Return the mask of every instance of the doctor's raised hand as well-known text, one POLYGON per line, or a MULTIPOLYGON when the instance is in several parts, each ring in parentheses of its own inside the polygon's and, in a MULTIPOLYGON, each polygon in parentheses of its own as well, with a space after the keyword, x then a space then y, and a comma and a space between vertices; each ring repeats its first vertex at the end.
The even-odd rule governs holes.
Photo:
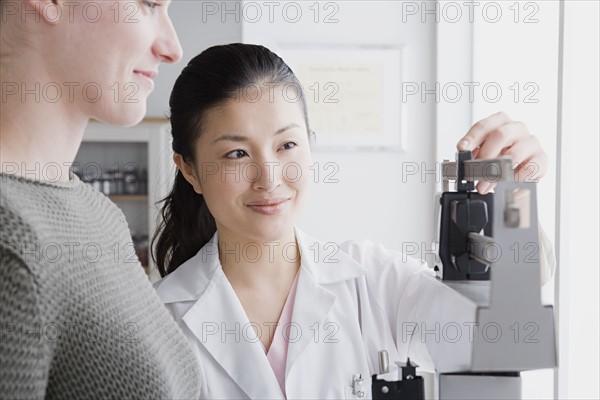
MULTIPOLYGON (((524 122, 514 121, 504 112, 498 112, 475 123, 466 134, 458 141, 457 150, 462 151, 472 151, 473 158, 481 160, 497 158, 501 156, 511 156, 515 180, 523 182, 538 182, 547 172, 549 160, 538 138, 530 133, 524 122)), ((555 258, 552 243, 545 233, 541 226, 538 226, 538 237, 541 286, 550 281, 555 271, 555 258)), ((479 181, 476 188, 482 195, 495 189, 496 182, 479 181)), ((521 191, 521 195, 516 195, 515 199, 526 211, 530 208, 526 205, 529 199, 525 196, 529 191, 521 191)))
MULTIPOLYGON (((463 138, 457 143, 457 149, 461 151, 472 150, 473 158, 482 160, 496 158, 502 156, 510 156, 512 160, 515 174, 515 179, 519 181, 536 182, 545 175, 548 167, 548 156, 544 151, 538 138, 529 133, 527 126, 522 122, 511 120, 509 116, 503 112, 499 112, 475 123, 463 138)), ((492 190, 496 184, 492 182, 480 181, 477 185, 477 189, 480 193, 484 194, 492 190)))

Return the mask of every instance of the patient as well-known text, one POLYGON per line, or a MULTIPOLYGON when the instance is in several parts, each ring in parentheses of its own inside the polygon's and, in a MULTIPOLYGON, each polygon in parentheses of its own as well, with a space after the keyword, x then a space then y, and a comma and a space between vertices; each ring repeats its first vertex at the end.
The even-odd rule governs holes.
POLYGON ((187 341, 160 302, 132 250, 130 233, 123 213, 106 197, 69 172, 90 118, 117 125, 134 125, 142 119, 146 111, 146 101, 154 86, 151 79, 162 62, 175 63, 181 58, 181 47, 168 14, 169 0, 132 2, 102 1, 94 3, 100 17, 92 22, 81 11, 87 3, 44 0, 0 0, 0 74, 2 85, 2 100, 0 116, 0 300, 0 399, 78 399, 82 398, 117 399, 197 398, 199 391, 199 371, 187 341), (137 24, 115 19, 114 12, 131 10, 135 6, 137 24))
MULTIPOLYGON (((170 99, 174 160, 178 169, 172 189, 162 208, 163 223, 154 239, 154 256, 163 279, 155 285, 158 293, 192 344, 196 356, 201 362, 202 398, 353 398, 351 383, 355 373, 369 378, 377 366, 377 350, 387 349, 391 360, 405 359, 409 351, 399 329, 401 322, 414 320, 421 276, 431 273, 424 263, 368 241, 347 241, 334 249, 299 229, 296 222, 310 186, 311 132, 304 94, 296 76, 283 60, 265 47, 245 43, 211 47, 193 59, 179 76, 170 99)), ((508 154, 518 163, 517 172, 528 162, 538 163, 542 176, 548 160, 537 139, 528 132, 526 126, 499 112, 475 124, 459 142, 459 149, 471 149, 479 160, 508 154)), ((412 342, 409 355, 422 366, 432 367, 425 347, 412 342)), ((477 190, 484 193, 492 188, 482 181, 477 190)))

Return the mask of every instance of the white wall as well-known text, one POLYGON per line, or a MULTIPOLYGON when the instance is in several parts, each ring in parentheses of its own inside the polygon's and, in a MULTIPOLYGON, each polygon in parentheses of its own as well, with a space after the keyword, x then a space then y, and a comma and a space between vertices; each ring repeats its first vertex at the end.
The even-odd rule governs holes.
POLYGON ((562 158, 561 162, 560 243, 559 263, 560 271, 559 303, 560 307, 560 340, 561 350, 558 398, 600 399, 599 377, 599 318, 600 314, 598 254, 599 232, 599 138, 600 127, 598 113, 600 107, 599 90, 600 40, 599 23, 600 7, 598 2, 584 1, 566 1, 565 5, 564 30, 564 59, 562 105, 561 144, 559 151, 562 158))

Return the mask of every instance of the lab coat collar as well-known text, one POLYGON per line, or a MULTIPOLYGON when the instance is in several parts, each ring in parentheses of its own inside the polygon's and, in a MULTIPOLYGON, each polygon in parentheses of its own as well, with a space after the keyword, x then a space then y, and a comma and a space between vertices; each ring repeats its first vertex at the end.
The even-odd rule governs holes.
MULTIPOLYGON (((164 303, 195 301, 181 318, 199 342, 242 390, 251 398, 285 398, 257 336, 238 298, 223 271, 218 258, 216 234, 197 254, 160 282, 157 286, 157 291, 164 303)), ((323 323, 336 301, 336 297, 325 285, 361 276, 366 270, 350 256, 331 243, 322 243, 296 229, 296 238, 299 244, 302 260, 293 312, 293 322, 302 328, 303 334, 295 341, 289 343, 286 366, 286 378, 293 373, 303 374, 301 370, 294 367, 308 346, 315 345, 309 332, 315 322, 323 323)), ((298 394, 287 392, 288 398, 298 394)))
MULTIPOLYGON (((203 294, 217 270, 222 270, 218 254, 218 236, 216 232, 209 242, 199 250, 197 254, 185 262, 174 271, 156 284, 155 288, 164 303, 169 303, 198 300, 203 294)), ((301 268, 307 272, 317 284, 331 284, 365 275, 366 269, 348 254, 341 250, 337 243, 329 242, 323 242, 313 238, 296 227, 295 232, 301 256, 301 268)))
POLYGON ((197 300, 201 297, 217 270, 222 269, 218 255, 218 235, 216 232, 211 239, 200 249, 196 255, 186 261, 174 271, 155 284, 155 289, 164 304, 172 303, 197 300))
POLYGON ((299 229, 295 228, 296 237, 300 250, 302 267, 313 276, 314 280, 319 284, 331 284, 359 277, 366 273, 366 269, 347 253, 343 251, 337 243, 333 242, 322 242, 311 237, 303 232, 299 229))

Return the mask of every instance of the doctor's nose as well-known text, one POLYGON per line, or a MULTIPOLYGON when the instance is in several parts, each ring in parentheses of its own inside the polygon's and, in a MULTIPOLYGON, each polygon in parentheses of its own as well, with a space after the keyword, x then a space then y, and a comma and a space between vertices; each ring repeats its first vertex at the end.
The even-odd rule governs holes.
POLYGON ((282 178, 281 173, 281 167, 279 162, 262 162, 257 165, 258 169, 254 180, 252 186, 254 190, 261 190, 265 191, 270 192, 274 190, 281 185, 282 178))

